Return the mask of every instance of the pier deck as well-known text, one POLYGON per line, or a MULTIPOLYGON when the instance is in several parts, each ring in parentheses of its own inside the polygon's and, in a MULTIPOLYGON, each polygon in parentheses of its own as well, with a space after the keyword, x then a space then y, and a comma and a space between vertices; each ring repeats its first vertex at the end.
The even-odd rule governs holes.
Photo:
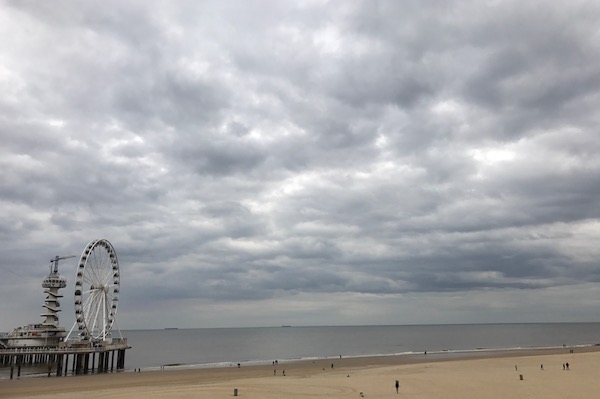
POLYGON ((48 377, 54 373, 58 376, 74 374, 102 373, 123 370, 125 362, 125 351, 130 348, 126 338, 114 339, 110 342, 102 342, 96 343, 84 342, 62 343, 58 346, 50 347, 32 347, 0 348, 0 367, 10 368, 10 378, 12 379, 16 368, 17 378, 21 376, 21 367, 29 365, 47 365, 48 377))

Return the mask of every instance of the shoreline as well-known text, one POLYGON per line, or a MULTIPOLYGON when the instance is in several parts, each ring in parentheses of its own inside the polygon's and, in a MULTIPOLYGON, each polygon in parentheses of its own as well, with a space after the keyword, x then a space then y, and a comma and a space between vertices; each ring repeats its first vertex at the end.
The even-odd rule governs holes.
MULTIPOLYGON (((596 346, 600 352, 600 344, 575 344, 577 345, 501 348, 483 348, 433 351, 417 352, 413 351, 400 353, 386 354, 351 355, 336 355, 317 357, 308 357, 288 359, 278 359, 279 365, 291 364, 299 362, 307 362, 325 360, 331 360, 335 361, 341 359, 366 359, 371 358, 375 359, 390 358, 400 359, 401 358, 414 358, 417 362, 422 356, 426 356, 429 361, 447 361, 474 358, 500 357, 504 354, 507 356, 518 356, 519 354, 540 352, 541 351, 549 353, 555 351, 559 353, 564 350, 585 351, 593 351, 596 346)), ((175 363, 153 366, 141 367, 142 371, 184 370, 193 369, 212 369, 231 368, 235 367, 239 364, 244 367, 272 366, 271 360, 245 360, 237 362, 231 361, 193 364, 183 363, 175 363)), ((126 368, 124 372, 130 372, 133 368, 126 368)), ((382 363, 386 363, 384 359, 382 363)))
MULTIPOLYGON (((279 366, 303 362, 351 360, 355 358, 358 363, 365 359, 379 360, 382 365, 390 362, 385 358, 392 358, 391 362, 399 361, 403 364, 407 364, 425 361, 447 361, 476 358, 503 357, 525 355, 533 355, 540 352, 544 354, 561 353, 566 350, 583 352, 600 350, 600 344, 577 344, 571 345, 536 347, 494 348, 485 348, 415 352, 414 351, 401 353, 387 354, 353 355, 329 356, 286 359, 278 359, 279 366)), ((157 366, 142 367, 141 370, 146 372, 159 371, 206 369, 221 369, 236 368, 238 363, 243 367, 273 366, 270 360, 250 360, 252 361, 206 363, 202 364, 188 364, 184 363, 168 364, 157 366)), ((131 372, 132 368, 127 368, 124 372, 131 372)))
MULTIPOLYGON (((512 362, 539 366, 539 361, 555 365, 568 359, 574 364, 588 358, 593 360, 592 370, 600 363, 600 345, 553 348, 535 348, 470 352, 466 357, 449 357, 420 354, 358 357, 326 358, 292 361, 284 363, 235 367, 170 369, 114 372, 113 373, 62 377, 43 377, 0 380, 0 397, 43 398, 57 397, 74 398, 83 392, 88 397, 104 397, 109 389, 112 397, 137 397, 146 399, 160 397, 159 393, 169 392, 169 397, 189 397, 189 395, 176 396, 176 392, 194 389, 203 392, 217 386, 222 387, 222 394, 203 397, 232 397, 230 386, 245 387, 244 391, 261 384, 274 384, 274 390, 286 389, 286 384, 299 382, 298 389, 311 381, 318 386, 324 383, 346 384, 345 378, 352 376, 354 382, 363 376, 405 375, 403 379, 412 373, 417 376, 436 368, 447 369, 458 374, 452 378, 461 380, 461 369, 466 373, 477 373, 479 369, 478 363, 495 365, 503 364, 502 368, 514 374, 517 370, 512 370, 512 362), (285 369, 285 379, 279 378, 285 369)), ((443 382, 443 375, 433 377, 443 382)), ((370 379, 360 383, 368 386, 370 379)), ((270 397, 263 392, 259 397, 270 397)), ((525 369, 530 373, 531 366, 525 369)))
MULTIPOLYGON (((361 364, 365 362, 384 365, 391 364, 409 364, 427 362, 462 360, 481 358, 481 359, 499 357, 528 356, 563 353, 565 350, 583 352, 600 351, 600 344, 578 344, 570 345, 544 347, 506 348, 483 348, 452 350, 444 350, 427 352, 409 352, 390 354, 358 355, 312 357, 289 359, 278 359, 278 366, 293 365, 300 363, 341 361, 345 364, 361 364)), ((276 366, 271 361, 263 360, 250 360, 252 361, 206 363, 202 364, 171 363, 158 366, 151 366, 138 368, 144 372, 198 370, 214 370, 238 368, 238 364, 243 368, 256 367, 271 367, 276 366)), ((45 366, 37 366, 24 366, 24 370, 28 367, 40 369, 41 373, 22 374, 20 379, 41 378, 48 378, 45 366)), ((110 372, 106 374, 127 373, 137 371, 137 366, 119 371, 110 372)), ((9 378, 2 375, 8 371, 8 367, 0 367, 0 382, 9 378)), ((75 375, 69 374, 59 378, 75 377, 75 375)))

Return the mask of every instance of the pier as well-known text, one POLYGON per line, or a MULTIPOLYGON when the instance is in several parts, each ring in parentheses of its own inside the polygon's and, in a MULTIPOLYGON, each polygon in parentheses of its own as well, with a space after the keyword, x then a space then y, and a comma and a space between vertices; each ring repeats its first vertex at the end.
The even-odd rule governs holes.
POLYGON ((111 372, 124 370, 126 349, 130 349, 125 338, 111 340, 112 342, 102 342, 91 345, 83 345, 79 343, 64 343, 56 347, 36 347, 4 348, 0 349, 0 368, 10 368, 10 379, 21 377, 22 368, 28 366, 45 366, 49 378, 53 375, 60 376, 111 372))

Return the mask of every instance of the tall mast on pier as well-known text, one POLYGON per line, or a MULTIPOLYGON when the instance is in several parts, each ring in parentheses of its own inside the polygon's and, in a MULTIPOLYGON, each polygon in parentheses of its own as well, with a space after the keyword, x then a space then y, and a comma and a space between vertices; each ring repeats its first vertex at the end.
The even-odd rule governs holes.
POLYGON ((57 255, 54 259, 51 260, 50 271, 49 275, 42 281, 42 286, 46 290, 43 292, 47 294, 43 307, 46 308, 46 312, 40 315, 44 320, 42 324, 47 327, 55 328, 55 329, 59 328, 59 321, 58 312, 60 312, 60 307, 59 298, 64 297, 58 293, 59 289, 66 287, 66 280, 59 275, 58 270, 58 261, 75 257, 76 256, 65 256, 61 257, 57 255))

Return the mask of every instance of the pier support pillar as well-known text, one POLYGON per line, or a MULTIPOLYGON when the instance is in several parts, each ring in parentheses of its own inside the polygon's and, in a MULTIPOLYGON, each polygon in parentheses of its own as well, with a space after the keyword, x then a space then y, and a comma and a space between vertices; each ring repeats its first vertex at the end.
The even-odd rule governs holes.
POLYGON ((83 372, 84 374, 88 374, 89 366, 89 353, 86 353, 84 356, 84 361, 83 372))
POLYGON ((122 370, 124 369, 125 359, 125 350, 123 349, 119 349, 118 352, 117 364, 117 368, 118 370, 122 370))
POLYGON ((68 375, 69 356, 68 354, 67 354, 65 354, 64 369, 64 374, 65 376, 68 375))
POLYGON ((100 373, 104 372, 104 352, 99 352, 98 355, 98 364, 97 368, 99 374, 100 373))
POLYGON ((64 355, 57 355, 57 360, 56 358, 57 363, 56 368, 56 375, 57 377, 62 375, 62 369, 63 359, 64 355))
POLYGON ((84 366, 85 354, 77 354, 76 357, 77 361, 76 370, 76 374, 78 375, 83 373, 84 366))

